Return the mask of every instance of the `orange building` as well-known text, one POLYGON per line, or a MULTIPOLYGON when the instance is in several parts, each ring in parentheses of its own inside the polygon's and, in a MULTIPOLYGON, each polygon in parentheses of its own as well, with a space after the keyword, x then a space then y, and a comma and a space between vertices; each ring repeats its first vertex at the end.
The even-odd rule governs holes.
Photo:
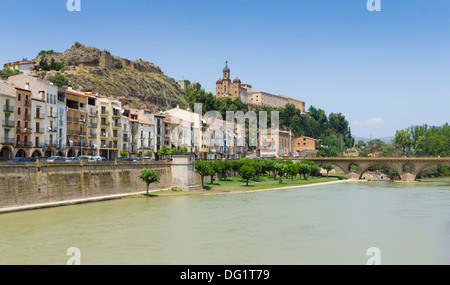
POLYGON ((317 151, 318 150, 320 141, 319 140, 304 136, 300 136, 300 137, 295 138, 293 142, 293 152, 295 156, 311 156, 316 155, 317 151))

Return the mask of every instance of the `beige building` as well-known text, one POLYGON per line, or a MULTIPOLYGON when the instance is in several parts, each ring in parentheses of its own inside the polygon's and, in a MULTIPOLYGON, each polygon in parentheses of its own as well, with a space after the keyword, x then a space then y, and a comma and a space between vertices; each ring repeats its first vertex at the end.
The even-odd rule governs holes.
POLYGON ((284 96, 280 95, 276 95, 265 92, 259 91, 255 91, 257 92, 253 92, 252 103, 253 105, 262 106, 269 106, 275 108, 281 107, 284 108, 288 103, 293 105, 303 113, 305 113, 305 102, 304 102, 284 96))
POLYGON ((292 155, 292 150, 294 135, 292 132, 280 130, 274 130, 268 129, 265 134, 263 130, 258 132, 258 148, 257 153, 258 157, 286 157, 292 155))
POLYGON ((306 156, 313 156, 317 154, 317 150, 319 146, 320 141, 309 137, 303 136, 302 136, 295 138, 293 141, 293 152, 295 156, 303 157, 306 156))

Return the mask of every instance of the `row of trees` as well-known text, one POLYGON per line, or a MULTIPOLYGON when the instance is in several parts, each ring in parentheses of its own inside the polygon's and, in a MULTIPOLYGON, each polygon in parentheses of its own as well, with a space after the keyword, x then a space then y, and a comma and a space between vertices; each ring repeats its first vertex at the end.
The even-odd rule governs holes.
MULTIPOLYGON (((304 114, 292 104, 287 104, 284 108, 280 107, 276 108, 264 106, 253 109, 259 117, 259 112, 263 111, 267 111, 268 126, 271 126, 272 119, 271 114, 272 111, 278 111, 280 128, 284 130, 291 130, 296 137, 304 135, 313 138, 318 139, 323 143, 319 151, 319 156, 327 157, 332 156, 340 156, 343 150, 354 146, 354 141, 349 124, 344 115, 340 113, 332 113, 327 116, 324 110, 315 108, 312 105, 309 109, 309 114, 304 114)), ((188 87, 186 91, 186 99, 192 111, 195 103, 202 103, 203 114, 209 111, 218 111, 225 120, 227 111, 242 111, 245 113, 249 111, 249 105, 241 101, 239 98, 234 100, 230 98, 216 98, 211 92, 207 93, 204 89, 201 89, 201 85, 197 83, 195 86, 188 87)))
MULTIPOLYGON (((279 183, 282 183, 283 176, 287 178, 290 176, 292 180, 299 175, 306 180, 311 176, 320 176, 320 168, 310 161, 305 161, 294 163, 290 160, 282 161, 273 159, 269 160, 255 160, 244 158, 244 159, 229 161, 231 160, 206 161, 198 160, 195 164, 195 170, 201 177, 202 186, 204 189, 204 177, 211 177, 211 184, 213 184, 216 173, 220 179, 226 180, 229 172, 233 172, 236 177, 238 172, 239 175, 248 187, 249 180, 253 178, 254 182, 259 180, 262 174, 266 174, 273 175, 273 180, 276 180, 278 176, 279 183)), ((330 164, 325 164, 321 167, 326 170, 328 174, 334 167, 330 164)))
POLYGON ((431 126, 426 125, 418 126, 412 126, 406 129, 397 131, 394 138, 390 144, 384 142, 378 139, 376 140, 372 140, 367 143, 360 141, 354 146, 361 152, 359 156, 366 156, 371 153, 378 153, 382 156, 387 157, 446 157, 450 155, 450 127, 448 123, 442 126, 431 126))

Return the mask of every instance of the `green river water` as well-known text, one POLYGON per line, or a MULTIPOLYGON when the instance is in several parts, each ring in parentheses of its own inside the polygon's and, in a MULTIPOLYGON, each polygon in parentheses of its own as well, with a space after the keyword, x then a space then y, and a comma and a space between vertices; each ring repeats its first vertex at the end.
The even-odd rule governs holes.
POLYGON ((241 194, 148 198, 133 198, 5 214, 0 215, 0 264, 49 264, 64 265, 70 257, 66 254, 68 248, 77 247, 81 254, 81 264, 145 264, 212 265, 343 264, 365 264, 370 259, 366 251, 373 246, 379 248, 381 255, 381 264, 450 264, 450 181, 418 183, 378 182, 347 183, 306 188, 241 194))

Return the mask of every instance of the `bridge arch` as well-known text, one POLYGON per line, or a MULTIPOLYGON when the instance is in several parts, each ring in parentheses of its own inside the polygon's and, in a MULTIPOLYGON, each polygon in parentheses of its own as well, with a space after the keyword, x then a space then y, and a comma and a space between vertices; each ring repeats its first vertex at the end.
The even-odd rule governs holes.
MULTIPOLYGON (((381 171, 386 175, 385 177, 387 178, 400 180, 403 173, 402 169, 400 169, 397 165, 393 165, 388 163, 384 163, 380 161, 381 162, 374 162, 367 165, 362 169, 360 169, 359 174, 359 179, 363 179, 365 173, 370 170, 373 169, 377 169, 375 170, 380 171, 376 168, 385 167, 385 169, 381 169, 381 171)), ((383 178, 383 175, 380 175, 380 178, 383 178)))
POLYGON ((424 174, 424 170, 433 166, 438 166, 436 167, 443 166, 450 167, 450 163, 446 162, 448 163, 443 162, 435 161, 437 162, 432 162, 425 164, 422 165, 417 168, 416 177, 416 179, 420 177, 424 174))

